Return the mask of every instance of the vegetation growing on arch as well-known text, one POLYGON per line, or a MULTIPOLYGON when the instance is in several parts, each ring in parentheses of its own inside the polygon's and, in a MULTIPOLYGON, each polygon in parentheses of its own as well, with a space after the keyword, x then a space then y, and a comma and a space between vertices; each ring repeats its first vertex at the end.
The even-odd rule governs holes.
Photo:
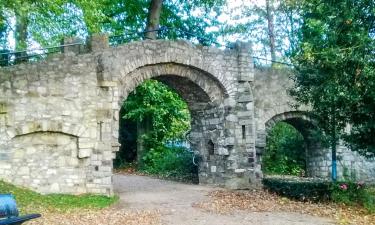
MULTIPOLYGON (((171 178, 187 181, 197 182, 197 168, 193 163, 192 153, 184 147, 179 147, 167 144, 171 142, 180 142, 184 140, 184 135, 190 128, 190 116, 188 106, 180 96, 164 84, 154 80, 149 80, 137 87, 135 91, 131 93, 123 105, 122 116, 123 122, 120 128, 120 133, 125 128, 134 133, 127 136, 134 136, 136 131, 135 124, 151 123, 151 129, 146 132, 142 137, 138 137, 138 141, 142 141, 145 149, 140 158, 138 169, 144 172, 161 176, 171 178)), ((135 156, 140 153, 130 151, 137 151, 136 146, 135 139, 132 140, 125 140, 115 162, 115 166, 120 167, 135 160, 135 156), (134 156, 132 160, 131 157, 126 158, 129 154, 134 156)))
POLYGON ((314 112, 320 120, 320 125, 331 138, 331 143, 333 151, 339 138, 344 138, 353 149, 364 155, 368 153, 375 153, 375 33, 375 2, 371 0, 326 1, 322 0, 302 1, 301 6, 303 23, 300 31, 302 35, 292 59, 297 71, 295 88, 293 92, 299 102, 312 106, 314 112), (349 132, 343 132, 346 125, 350 124, 349 132))
POLYGON ((283 122, 278 122, 272 129, 269 133, 267 137, 266 148, 262 157, 262 164, 263 172, 267 174, 284 175, 292 175, 297 176, 301 173, 306 170, 305 159, 305 150, 304 139, 302 136, 295 128, 288 124, 283 122))

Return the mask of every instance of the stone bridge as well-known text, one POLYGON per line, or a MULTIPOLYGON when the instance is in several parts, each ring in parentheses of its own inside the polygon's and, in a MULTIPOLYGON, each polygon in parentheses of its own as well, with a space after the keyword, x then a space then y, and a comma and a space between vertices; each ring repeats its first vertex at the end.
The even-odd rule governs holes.
MULTIPOLYGON (((293 99, 287 95, 287 90, 292 84, 289 78, 290 71, 262 69, 255 69, 252 61, 250 45, 243 43, 237 43, 234 49, 221 50, 216 48, 199 46, 183 41, 166 41, 162 40, 135 42, 110 48, 106 36, 93 36, 85 54, 78 54, 79 47, 73 46, 65 47, 63 53, 52 55, 43 61, 0 68, 0 179, 28 187, 43 193, 91 193, 112 194, 112 179, 113 167, 112 162, 118 149, 119 111, 130 92, 147 79, 155 79, 164 83, 177 91, 188 104, 191 114, 191 137, 193 149, 198 150, 202 158, 199 167, 199 182, 234 188, 246 188, 259 186, 262 176, 260 163, 265 144, 267 131, 277 122, 285 121, 297 128, 302 134, 306 134, 308 129, 314 128, 314 124, 304 108, 291 108, 293 99)), ((312 176, 328 177, 330 168, 330 153, 305 135, 306 149, 301 150, 301 154, 307 154, 307 173, 312 176)), ((360 179, 374 179, 375 169, 374 160, 366 160, 344 148, 339 149, 339 172, 346 168, 360 179)))

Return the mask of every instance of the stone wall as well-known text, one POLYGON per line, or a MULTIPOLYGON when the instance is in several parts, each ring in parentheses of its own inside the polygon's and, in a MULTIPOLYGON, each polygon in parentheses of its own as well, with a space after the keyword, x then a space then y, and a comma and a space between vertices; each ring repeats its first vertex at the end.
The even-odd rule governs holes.
MULTIPOLYGON (((88 47, 66 47, 62 54, 51 55, 45 61, 0 68, 0 178, 15 184, 26 186, 43 193, 89 193, 112 194, 112 161, 119 148, 118 138, 119 132, 119 111, 130 92, 147 79, 157 79, 175 90, 187 101, 192 117, 192 131, 190 137, 193 149, 201 155, 199 171, 200 182, 233 188, 259 187, 262 175, 260 164, 261 153, 265 145, 267 130, 280 119, 289 122, 302 132, 308 124, 309 120, 303 111, 309 110, 301 107, 297 109, 290 106, 291 98, 286 91, 292 84, 287 71, 255 70, 252 61, 250 44, 237 43, 235 48, 222 50, 215 48, 196 45, 183 41, 166 41, 162 40, 134 42, 116 47, 109 47, 108 38, 100 35, 92 37, 88 47)), ((346 151, 342 157, 344 163, 373 177, 374 163, 370 160, 356 160, 346 151)), ((318 163, 325 154, 315 155, 311 154, 311 174, 325 177, 328 165, 318 163)), ((68 43, 75 39, 67 39, 64 43, 68 43)))
MULTIPOLYGON (((254 88, 257 135, 256 146, 258 158, 258 163, 261 163, 261 157, 265 147, 267 134, 270 129, 278 122, 285 122, 293 126, 301 133, 305 140, 307 149, 301 149, 301 154, 306 154, 307 171, 307 175, 312 177, 331 178, 331 153, 330 149, 326 147, 310 136, 310 130, 318 129, 314 121, 308 113, 310 109, 305 106, 296 106, 296 103, 288 93, 289 88, 293 88, 292 73, 290 70, 282 69, 259 68, 255 70, 255 88, 254 88)), ((349 179, 375 182, 375 158, 366 158, 347 148, 343 142, 339 142, 337 152, 337 172, 338 179, 349 179)))
POLYGON ((118 119, 120 106, 132 90, 147 79, 156 79, 172 87, 186 100, 193 115, 191 139, 196 143, 192 146, 201 154, 200 182, 235 188, 242 188, 259 184, 255 174, 254 126, 251 85, 254 79, 249 46, 238 44, 235 49, 220 50, 215 48, 198 46, 182 41, 151 41, 137 42, 116 47, 109 47, 105 35, 91 38, 90 52, 83 48, 65 48, 63 54, 54 55, 44 61, 13 66, 0 69, 0 177, 7 181, 32 188, 43 193, 91 193, 112 194, 112 161, 118 148, 118 119), (213 149, 208 155, 208 147, 213 149))
POLYGON ((5 110, 2 110, 0 128, 1 132, 0 147, 0 177, 5 180, 20 185, 31 187, 40 192, 45 193, 57 192, 64 193, 83 193, 90 192, 94 193, 111 194, 112 152, 101 149, 98 140, 98 126, 96 118, 100 112, 101 99, 98 95, 96 73, 96 62, 95 57, 88 55, 76 55, 72 52, 66 51, 66 53, 55 55, 43 62, 6 67, 0 70, 0 101, 5 110))

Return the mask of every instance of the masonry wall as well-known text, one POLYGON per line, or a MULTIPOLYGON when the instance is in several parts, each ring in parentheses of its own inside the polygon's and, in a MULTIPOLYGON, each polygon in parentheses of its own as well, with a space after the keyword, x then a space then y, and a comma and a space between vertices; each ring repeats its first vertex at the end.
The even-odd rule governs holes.
MULTIPOLYGON (((192 128, 191 137, 193 150, 199 153, 201 159, 199 171, 200 182, 235 188, 246 188, 260 184, 260 176, 256 175, 255 162, 253 106, 253 99, 250 86, 253 79, 253 67, 250 55, 250 46, 238 44, 235 49, 220 50, 212 47, 195 46, 187 42, 146 41, 107 49, 99 56, 104 66, 100 77, 102 83, 113 85, 114 90, 118 90, 119 95, 113 98, 113 113, 115 119, 118 112, 118 107, 125 100, 127 95, 146 79, 156 79, 167 84, 177 91, 188 103, 192 116, 192 128), (211 140, 213 145, 213 154, 209 155, 207 151, 207 145, 211 140), (175 75, 181 79, 172 80, 163 75, 175 75), (181 78, 187 78, 197 86, 187 83, 181 78), (245 129, 246 137, 242 138, 242 129, 245 129), (208 100, 204 99, 207 94, 208 100), (121 80, 117 84, 116 80, 121 80)), ((113 121, 112 134, 118 134, 117 121, 113 121)), ((118 138, 114 135, 113 139, 118 138)))
MULTIPOLYGON (((284 69, 259 68, 255 70, 255 85, 254 89, 257 136, 256 144, 257 152, 259 158, 258 163, 262 162, 260 159, 265 149, 266 139, 268 131, 278 122, 286 122, 293 126, 304 136, 307 147, 306 157, 307 167, 307 175, 313 177, 317 177, 329 179, 331 176, 331 150, 314 140, 309 140, 309 129, 316 129, 314 123, 307 113, 310 109, 305 106, 301 106, 295 107, 296 103, 288 93, 289 88, 293 88, 292 71, 284 69)), ((339 179, 351 179, 371 182, 375 182, 375 158, 366 158, 347 148, 343 143, 339 143, 337 151, 337 174, 339 179)), ((301 154, 304 154, 305 149, 301 149, 301 154)))
MULTIPOLYGON (((193 149, 201 158, 199 170, 200 182, 236 189, 259 187, 262 176, 260 160, 261 154, 264 149, 267 131, 276 122, 285 120, 301 128, 293 122, 296 118, 308 122, 308 118, 299 113, 309 109, 303 108, 294 109, 289 104, 292 100, 286 91, 292 84, 288 77, 289 71, 254 70, 249 44, 238 43, 234 49, 222 50, 210 47, 197 46, 185 41, 150 41, 136 42, 116 47, 109 47, 107 36, 93 36, 89 45, 90 53, 78 54, 81 48, 67 47, 62 54, 53 55, 42 62, 29 63, 0 69, 0 179, 31 188, 42 193, 89 193, 112 194, 112 161, 119 148, 118 138, 119 114, 120 108, 130 92, 147 79, 156 79, 172 87, 187 101, 193 117, 191 137, 193 149)), ((341 161, 349 170, 351 174, 356 174, 362 179, 374 177, 374 161, 361 158, 343 150, 341 154, 341 161)), ((312 152, 309 164, 313 175, 326 176, 329 167, 326 154, 312 152)))
POLYGON ((55 55, 44 62, 25 64, 0 69, 0 103, 1 107, 0 120, 0 178, 18 185, 30 187, 42 193, 94 193, 111 194, 112 190, 111 179, 112 163, 111 165, 112 153, 100 148, 100 143, 98 139, 98 130, 97 117, 103 104, 97 89, 96 68, 95 58, 90 55, 76 55, 70 51, 65 54, 55 55))
POLYGON ((109 47, 106 36, 92 37, 90 48, 91 52, 84 54, 75 54, 80 48, 67 47, 62 54, 54 55, 42 62, 24 64, 0 69, 0 178, 12 183, 32 188, 40 193, 89 193, 112 194, 112 161, 118 148, 118 119, 120 106, 132 90, 147 79, 158 79, 165 76, 161 81, 173 86, 182 95, 194 112, 193 124, 196 129, 192 133, 192 137, 196 143, 196 150, 201 155, 200 170, 200 182, 233 188, 246 188, 260 184, 260 176, 256 173, 254 115, 252 91, 253 71, 248 45, 238 44, 235 49, 221 50, 209 47, 195 46, 187 42, 155 41, 136 42, 118 47, 109 47), (207 155, 208 141, 212 142, 213 151, 211 155, 207 155), (181 77, 174 81, 174 76, 181 77))

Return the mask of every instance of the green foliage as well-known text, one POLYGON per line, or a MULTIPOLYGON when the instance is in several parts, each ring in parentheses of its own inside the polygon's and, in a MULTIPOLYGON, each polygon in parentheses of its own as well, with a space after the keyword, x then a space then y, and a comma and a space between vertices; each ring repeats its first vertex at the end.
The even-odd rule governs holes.
POLYGON ((149 137, 144 137, 150 148, 163 145, 165 141, 172 139, 182 139, 185 133, 190 127, 190 114, 186 103, 182 100, 180 96, 165 85, 155 80, 149 80, 137 87, 133 93, 129 95, 123 106, 125 114, 124 118, 137 122, 141 122, 145 120, 145 118, 151 118, 152 130, 147 136, 149 137))
POLYGON ((299 175, 305 168, 305 152, 304 139, 300 133, 294 128, 290 125, 284 122, 280 122, 276 124, 268 135, 266 149, 263 155, 262 159, 262 163, 263 171, 267 174, 292 175, 299 175))
MULTIPOLYGON (((202 39, 198 39, 194 36, 201 36, 215 41, 217 35, 213 32, 207 32, 207 28, 221 25, 216 18, 221 14, 222 8, 225 2, 224 0, 205 0, 183 1, 178 1, 164 0, 163 3, 160 19, 160 26, 165 26, 175 28, 193 33, 195 35, 190 35, 176 30, 169 32, 163 32, 159 33, 160 37, 170 39, 183 38, 197 41, 203 44, 207 43, 207 41, 202 39), (193 12, 195 16, 191 16, 193 12)), ((112 34, 119 35, 129 35, 129 38, 134 39, 140 39, 140 37, 134 36, 132 37, 131 33, 144 31, 146 24, 148 14, 148 10, 150 2, 149 0, 135 0, 131 1, 111 0, 107 0, 103 12, 106 16, 106 20, 103 24, 103 30, 112 34)))
POLYGON ((309 0, 301 2, 303 23, 301 30, 302 34, 300 44, 294 53, 293 61, 298 73, 296 77, 296 86, 293 93, 300 102, 311 105, 314 112, 320 120, 320 125, 335 143, 341 135, 349 142, 352 148, 363 154, 370 153, 375 153, 375 34, 374 26, 375 22, 375 2, 371 0, 326 1, 322 0, 309 0), (347 124, 351 124, 351 130, 349 134, 342 132, 347 124))
POLYGON ((83 195, 76 195, 54 194, 42 195, 28 189, 18 187, 14 185, 7 183, 3 181, 0 181, 0 193, 10 193, 14 195, 16 199, 17 204, 20 209, 22 213, 35 213, 43 211, 58 212, 63 212, 75 209, 99 209, 104 208, 114 203, 118 200, 118 196, 112 197, 108 197, 104 196, 87 194, 83 195))
MULTIPOLYGON (((232 21, 228 23, 224 23, 223 28, 221 31, 224 39, 231 39, 234 37, 253 43, 253 55, 270 59, 271 55, 267 10, 265 1, 248 0, 239 5, 226 13, 230 16, 232 21)), ((272 11, 274 28, 276 59, 279 61, 289 61, 288 57, 295 49, 299 42, 299 30, 302 22, 300 16, 301 10, 300 8, 301 0, 269 0, 273 10, 272 11)), ((261 60, 259 61, 255 61, 256 64, 261 64, 262 66, 270 62, 268 61, 261 60)), ((280 67, 285 67, 285 65, 279 64, 275 64, 280 67)))
POLYGON ((143 158, 144 162, 143 169, 142 167, 141 171, 151 174, 156 175, 170 179, 178 180, 183 181, 189 181, 194 183, 198 183, 198 168, 193 163, 193 154, 186 149, 182 147, 159 147, 153 149, 145 154, 143 158))
MULTIPOLYGON (((137 87, 135 91, 129 95, 123 106, 122 115, 124 120, 121 124, 120 132, 127 132, 127 134, 120 134, 120 138, 125 138, 126 143, 124 149, 119 152, 117 161, 130 162, 130 158, 126 159, 126 155, 131 153, 135 150, 135 146, 131 147, 134 139, 134 129, 135 123, 150 122, 152 126, 150 130, 140 138, 144 146, 145 150, 136 154, 144 154, 137 157, 141 159, 138 163, 139 169, 144 172, 169 178, 197 181, 197 168, 193 165, 192 154, 183 148, 167 147, 165 143, 172 140, 176 141, 184 139, 184 134, 190 129, 190 114, 186 103, 173 91, 168 87, 161 83, 154 80, 149 80, 137 87), (124 130, 125 126, 128 129, 124 130)), ((117 163, 122 166, 124 163, 117 163)))
POLYGON ((316 202, 321 201, 328 201, 328 200, 349 205, 361 206, 368 210, 371 213, 375 213, 375 188, 366 186, 364 183, 358 182, 330 182, 322 180, 318 180, 314 179, 310 180, 294 178, 295 179, 287 178, 268 177, 263 179, 264 188, 274 193, 293 199, 305 201, 312 201, 316 202))
POLYGON ((360 205, 366 208, 370 212, 375 213, 375 194, 370 188, 366 187, 364 183, 358 182, 338 182, 332 184, 330 189, 331 195, 331 199, 336 202, 343 203, 347 205, 360 205))
POLYGON ((330 197, 330 182, 314 180, 310 181, 306 180, 291 179, 269 178, 263 178, 263 184, 265 189, 283 196, 298 200, 305 201, 315 201, 313 202, 322 201, 327 201, 330 197))
MULTIPOLYGON (((45 0, 41 1, 21 0, 4 0, 0 2, 0 44, 6 43, 5 46, 9 47, 8 40, 4 37, 8 36, 11 29, 15 32, 16 45, 18 49, 24 49, 30 46, 33 41, 43 46, 51 46, 59 44, 63 36, 77 36, 83 38, 94 33, 105 32, 111 35, 129 35, 129 33, 142 32, 145 28, 150 0, 133 0, 129 1, 111 0, 45 0), (14 19, 26 27, 26 33, 19 35, 13 24, 14 19)), ((171 1, 167 0, 163 2, 163 7, 161 15, 161 25, 176 28, 196 33, 200 36, 216 39, 214 32, 207 32, 206 28, 220 25, 216 18, 221 11, 224 0, 217 1, 211 0, 181 1, 171 1), (191 16, 191 12, 195 12, 195 16, 191 16)), ((191 40, 196 40, 202 43, 207 42, 177 31, 159 34, 164 38, 185 38, 191 40)), ((132 39, 142 39, 138 34, 134 34, 132 39)))

